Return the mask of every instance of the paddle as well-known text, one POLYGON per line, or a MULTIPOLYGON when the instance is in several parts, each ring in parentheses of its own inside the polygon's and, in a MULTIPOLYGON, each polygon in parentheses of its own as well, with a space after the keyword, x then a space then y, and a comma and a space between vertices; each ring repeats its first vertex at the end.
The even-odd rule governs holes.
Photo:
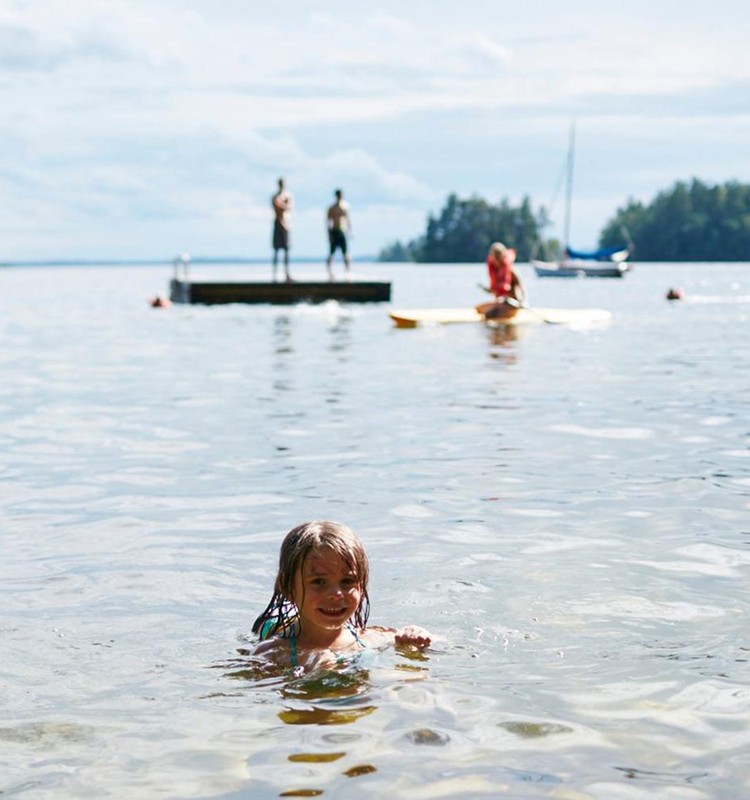
POLYGON ((561 324, 560 321, 552 319, 543 315, 543 314, 527 305, 523 302, 518 301, 514 298, 505 297, 505 302, 520 309, 523 309, 527 312, 535 316, 546 324, 561 324))

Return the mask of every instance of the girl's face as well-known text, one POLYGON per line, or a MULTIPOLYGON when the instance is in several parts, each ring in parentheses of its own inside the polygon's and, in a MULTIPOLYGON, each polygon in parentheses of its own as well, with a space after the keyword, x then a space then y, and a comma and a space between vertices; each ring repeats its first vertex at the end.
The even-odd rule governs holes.
POLYGON ((325 547, 310 552, 295 577, 294 586, 294 601, 299 611, 304 626, 314 626, 327 630, 342 629, 358 608, 362 599, 362 589, 356 574, 344 560, 333 549, 325 547))

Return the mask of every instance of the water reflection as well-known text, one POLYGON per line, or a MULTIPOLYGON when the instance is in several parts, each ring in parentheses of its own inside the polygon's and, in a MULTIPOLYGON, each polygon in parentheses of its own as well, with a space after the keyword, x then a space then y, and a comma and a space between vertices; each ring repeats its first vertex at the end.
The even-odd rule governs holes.
POLYGON ((271 341, 274 358, 272 365, 273 370, 277 375, 273 382, 273 389, 278 392, 290 392, 294 390, 294 385, 288 378, 294 354, 292 335, 292 321, 288 313, 274 317, 271 341))
POLYGON ((371 687, 369 671, 365 669, 350 668, 339 669, 333 669, 314 672, 308 677, 299 678, 288 682, 282 689, 282 697, 309 700, 330 699, 335 700, 360 695, 371 687))
POLYGON ((450 742, 450 738, 447 734, 443 734, 428 728, 421 728, 408 732, 406 735, 407 740, 416 745, 441 746, 445 746, 450 742))
MULTIPOLYGON (((272 341, 273 350, 276 355, 289 355, 294 353, 294 349, 292 345, 292 323, 290 315, 286 314, 281 314, 274 318, 272 341)), ((276 363, 282 363, 281 361, 276 363)))
POLYGON ((287 757, 290 762, 307 763, 328 763, 336 761, 342 758, 347 754, 343 751, 338 752, 326 753, 305 753, 291 754, 287 757))
MULTIPOLYGON (((329 669, 315 670, 301 677, 292 677, 289 667, 280 667, 253 657, 250 650, 241 647, 236 658, 213 667, 224 671, 224 675, 231 681, 243 684, 248 688, 274 691, 280 699, 280 708, 275 715, 287 727, 310 726, 314 729, 350 725, 377 712, 379 707, 372 701, 371 694, 373 687, 370 671, 350 661, 329 669)), ((373 763, 351 762, 357 755, 349 751, 347 745, 356 742, 362 737, 358 734, 330 735, 318 737, 318 750, 314 744, 315 738, 308 735, 294 736, 290 752, 285 756, 290 768, 278 793, 278 797, 315 797, 325 793, 320 785, 327 785, 333 777, 355 778, 377 772, 377 767, 373 763), (342 759, 349 759, 349 764, 336 765, 342 759), (296 771, 291 765, 299 765, 296 771)), ((257 774, 264 765, 255 765, 257 774)))
POLYGON ((519 339, 520 335, 519 326, 498 325, 498 326, 487 327, 488 335, 488 340, 491 346, 489 354, 491 359, 497 360, 509 365, 515 364, 517 360, 517 353, 515 344, 519 339))
POLYGON ((364 775, 373 773, 377 771, 375 767, 369 764, 365 764, 363 765, 358 765, 347 770, 343 774, 348 777, 358 777, 364 775))
MULTIPOLYGON (((282 781, 276 789, 279 797, 309 797, 321 795, 333 780, 360 778, 378 772, 383 766, 371 745, 372 724, 362 728, 357 723, 366 718, 381 715, 375 726, 392 725, 402 711, 411 715, 432 707, 432 692, 425 697, 417 690, 429 672, 429 657, 412 647, 368 651, 328 668, 314 669, 296 678, 288 666, 273 665, 254 656, 248 647, 237 648, 235 657, 211 667, 222 671, 227 680, 243 689, 232 696, 247 696, 250 701, 261 705, 283 724, 277 735, 279 741, 286 741, 286 753, 276 751, 275 763, 281 756, 289 766, 282 776, 268 763, 263 753, 250 754, 246 763, 257 779, 267 771, 282 781)), ((406 746, 441 748, 453 743, 450 735, 425 724, 426 720, 403 731, 401 741, 406 746)))
POLYGON ((534 739, 547 737, 553 735, 565 733, 572 733, 573 729, 568 726, 556 723, 525 721, 520 720, 497 723, 499 727, 524 739, 534 739))
POLYGON ((347 353, 350 349, 352 342, 352 318, 347 315, 339 315, 329 330, 331 337, 328 348, 332 353, 341 354, 347 353))
POLYGON ((691 773, 683 773, 679 772, 646 770, 633 767, 625 767, 615 766, 614 769, 623 773, 625 777, 631 780, 647 780, 651 782, 664 783, 672 784, 682 782, 689 784, 695 783, 702 780, 710 777, 710 773, 703 771, 691 773))
POLYGON ((308 708, 287 708, 281 711, 278 716, 287 725, 334 725, 349 724, 378 710, 376 706, 369 706, 339 709, 316 706, 308 708))
POLYGON ((238 681, 254 688, 271 688, 276 690, 280 698, 288 703, 278 714, 279 718, 288 725, 313 724, 320 725, 347 724, 376 711, 376 706, 362 703, 369 701, 368 692, 373 688, 369 670, 360 668, 350 663, 335 668, 317 670, 301 677, 291 677, 289 668, 276 665, 254 657, 242 648, 239 658, 213 666, 218 669, 223 669, 226 677, 233 681, 238 681))

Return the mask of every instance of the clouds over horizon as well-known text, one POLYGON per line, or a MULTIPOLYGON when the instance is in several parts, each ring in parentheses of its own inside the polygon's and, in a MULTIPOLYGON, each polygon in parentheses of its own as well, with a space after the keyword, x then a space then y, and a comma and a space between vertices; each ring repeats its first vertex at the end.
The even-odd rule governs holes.
POLYGON ((279 174, 287 175, 297 198, 295 238, 298 255, 322 251, 322 212, 335 185, 342 185, 353 205, 358 250, 371 255, 393 238, 413 239, 450 191, 549 201, 571 118, 578 118, 582 141, 576 185, 586 217, 573 226, 589 244, 617 205, 633 194, 645 198, 693 174, 709 181, 746 180, 749 166, 742 143, 750 125, 746 102, 750 63, 738 21, 744 13, 738 2, 715 2, 710 34, 698 3, 634 3, 622 12, 577 0, 560 9, 552 0, 532 0, 522 12, 509 3, 471 0, 461 6, 417 0, 407 8, 390 0, 371 10, 352 7, 331 13, 303 0, 291 0, 284 15, 229 0, 211 4, 162 0, 100 0, 94 8, 79 0, 36 0, 32 3, 5 1, 0 7, 0 78, 7 101, 0 132, 6 162, 0 170, 0 206, 9 234, 0 248, 0 260, 82 256, 148 257, 187 250, 265 255, 268 245, 268 199, 279 174))

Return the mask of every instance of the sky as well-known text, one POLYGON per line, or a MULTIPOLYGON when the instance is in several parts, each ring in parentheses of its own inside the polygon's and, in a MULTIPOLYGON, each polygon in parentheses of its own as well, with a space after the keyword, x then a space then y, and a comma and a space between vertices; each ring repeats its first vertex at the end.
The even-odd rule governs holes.
POLYGON ((304 0, 259 3, 251 0, 0 0, 0 263, 33 260, 170 259, 180 252, 196 257, 271 257, 271 197, 281 175, 294 195, 291 258, 326 255, 325 212, 339 186, 351 206, 353 259, 375 256, 387 243, 412 240, 424 232, 429 214, 438 215, 450 193, 545 206, 553 219, 545 235, 562 237, 564 192, 560 189, 571 123, 577 128, 570 244, 579 249, 595 245, 601 229, 630 198, 647 202, 679 181, 750 182, 750 21, 745 0, 626 0, 515 0, 385 0, 329 4, 304 0))

